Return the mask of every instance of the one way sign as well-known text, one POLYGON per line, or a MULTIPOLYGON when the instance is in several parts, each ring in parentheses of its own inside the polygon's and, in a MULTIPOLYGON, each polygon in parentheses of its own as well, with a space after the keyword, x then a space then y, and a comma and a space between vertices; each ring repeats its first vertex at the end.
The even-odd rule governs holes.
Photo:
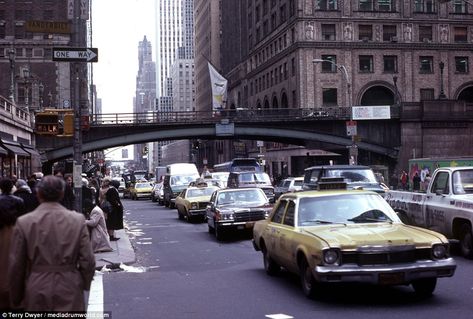
POLYGON ((53 50, 53 56, 52 61, 75 62, 98 62, 98 48, 82 48, 60 47, 54 47, 53 50))

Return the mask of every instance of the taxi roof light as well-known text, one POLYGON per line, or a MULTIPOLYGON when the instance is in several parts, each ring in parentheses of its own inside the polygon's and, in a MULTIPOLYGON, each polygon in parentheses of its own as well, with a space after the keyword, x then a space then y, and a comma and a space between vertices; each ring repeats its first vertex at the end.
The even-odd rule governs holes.
POLYGON ((319 182, 318 185, 318 190, 346 190, 347 188, 347 184, 344 179, 345 178, 339 177, 322 177, 319 182))

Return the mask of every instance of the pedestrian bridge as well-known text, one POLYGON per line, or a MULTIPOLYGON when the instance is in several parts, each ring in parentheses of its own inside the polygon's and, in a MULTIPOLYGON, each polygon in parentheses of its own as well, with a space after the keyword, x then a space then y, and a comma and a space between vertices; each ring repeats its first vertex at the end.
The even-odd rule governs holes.
MULTIPOLYGON (((236 139, 271 141, 309 147, 315 145, 319 148, 347 147, 353 144, 352 139, 347 134, 347 122, 350 118, 352 110, 346 107, 322 108, 284 109, 259 109, 227 110, 219 112, 158 112, 136 113, 92 114, 89 118, 90 124, 88 129, 83 131, 82 142, 83 153, 120 146, 150 142, 189 139, 205 139, 209 140, 236 139)), ((360 139, 357 143, 358 148, 392 158, 396 158, 400 141, 399 108, 392 106, 390 119, 358 121, 357 126, 358 135, 360 139)), ((49 163, 73 156, 73 138, 69 136, 57 136, 37 135, 37 144, 49 163)))

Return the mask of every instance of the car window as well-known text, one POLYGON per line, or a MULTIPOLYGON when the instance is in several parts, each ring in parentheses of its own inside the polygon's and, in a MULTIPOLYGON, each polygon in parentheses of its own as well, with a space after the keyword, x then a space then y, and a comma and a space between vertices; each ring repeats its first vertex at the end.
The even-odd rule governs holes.
POLYGON ((293 201, 289 201, 287 207, 286 213, 284 217, 284 221, 283 224, 290 226, 294 226, 295 208, 295 204, 293 201))
POLYGON ((455 194, 472 194, 473 192, 473 170, 460 170, 453 173, 453 184, 454 190, 453 190, 455 194))
POLYGON ((286 180, 283 185, 283 187, 289 187, 291 183, 291 181, 290 180, 286 180))
POLYGON ((310 175, 309 180, 309 182, 312 183, 317 183, 319 178, 320 172, 321 171, 317 169, 316 171, 315 169, 311 171, 309 177, 310 175))
POLYGON ((436 176, 434 181, 432 185, 432 190, 430 190, 434 193, 440 192, 442 194, 448 194, 449 192, 448 179, 448 173, 446 172, 441 172, 436 175, 436 176))
POLYGON ((273 215, 271 221, 275 223, 281 223, 283 218, 285 209, 287 202, 286 200, 280 200, 274 214, 273 215))
POLYGON ((303 180, 295 180, 294 182, 294 186, 302 186, 303 184, 303 180))

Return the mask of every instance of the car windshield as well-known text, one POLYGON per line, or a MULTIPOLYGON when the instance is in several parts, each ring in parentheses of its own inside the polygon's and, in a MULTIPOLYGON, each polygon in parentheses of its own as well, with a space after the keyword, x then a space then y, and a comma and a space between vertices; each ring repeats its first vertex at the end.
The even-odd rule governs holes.
POLYGON ((248 203, 259 203, 263 204, 263 203, 267 202, 267 199, 262 191, 258 189, 253 189, 253 190, 229 191, 223 192, 218 195, 217 202, 217 206, 233 204, 239 204, 237 205, 248 203))
POLYGON ((459 194, 457 195, 466 194, 473 194, 473 170, 458 170, 453 173, 453 190, 454 194, 459 194))
POLYGON ((372 170, 368 169, 353 169, 333 170, 331 169, 327 171, 327 177, 340 177, 344 178, 347 183, 378 183, 372 170))
POLYGON ((170 184, 174 186, 185 186, 189 185, 189 183, 195 180, 195 177, 193 176, 184 176, 186 175, 181 176, 177 175, 178 176, 172 176, 170 180, 170 184))
POLYGON ((150 188, 153 186, 149 183, 137 183, 135 188, 139 189, 140 188, 150 188))
POLYGON ((298 226, 311 226, 319 224, 338 223, 348 224, 353 223, 393 222, 399 222, 400 220, 386 201, 380 196, 376 194, 351 194, 347 195, 339 195, 319 197, 313 197, 301 198, 298 205, 298 226))
POLYGON ((268 175, 264 173, 242 173, 240 179, 241 177, 241 181, 247 183, 259 183, 272 184, 268 175))
POLYGON ((186 196, 189 198, 195 197, 208 196, 210 197, 215 190, 219 188, 215 187, 208 187, 204 188, 188 189, 186 196))

